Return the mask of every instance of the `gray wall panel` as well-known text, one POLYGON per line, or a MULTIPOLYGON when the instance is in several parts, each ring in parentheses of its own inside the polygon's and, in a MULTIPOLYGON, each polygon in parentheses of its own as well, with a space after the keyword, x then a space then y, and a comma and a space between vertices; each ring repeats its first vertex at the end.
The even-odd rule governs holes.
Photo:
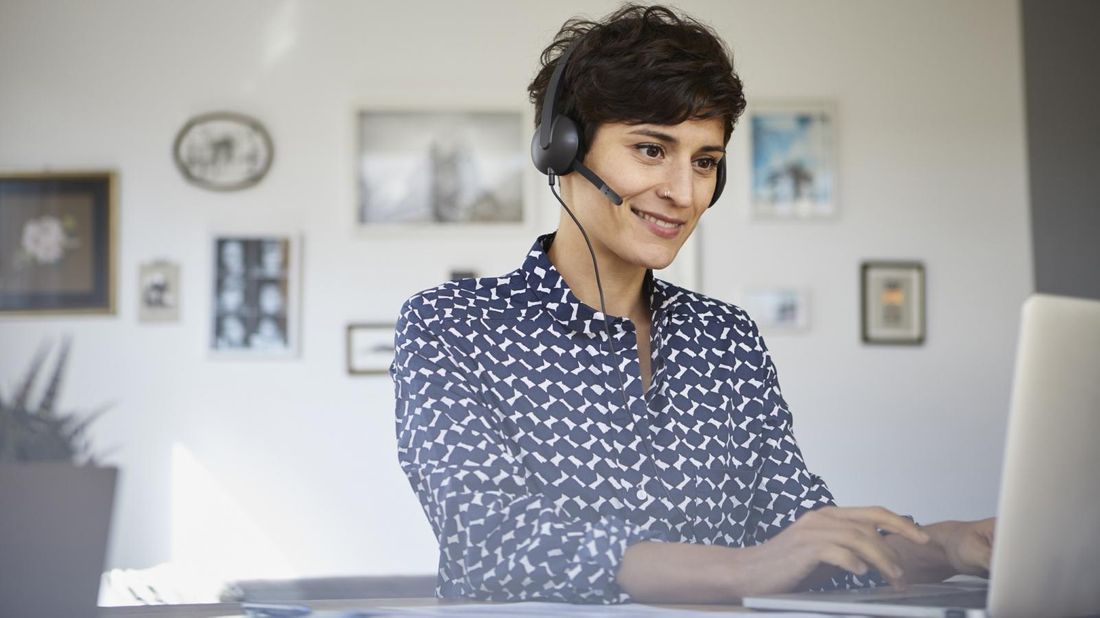
POLYGON ((1100 2, 1089 0, 1022 0, 1022 20, 1024 43, 1028 147, 1036 291, 1100 299, 1100 67, 1100 37, 1096 34, 1100 19, 1100 2))

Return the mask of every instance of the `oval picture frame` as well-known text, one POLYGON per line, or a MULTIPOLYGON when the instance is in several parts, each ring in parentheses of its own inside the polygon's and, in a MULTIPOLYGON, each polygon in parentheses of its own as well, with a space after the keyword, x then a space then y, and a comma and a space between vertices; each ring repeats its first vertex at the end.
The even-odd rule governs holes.
POLYGON ((270 170, 274 157, 274 148, 272 140, 265 127, 256 119, 241 113, 226 111, 216 111, 196 116, 187 121, 177 134, 172 149, 174 162, 181 173, 188 182, 209 190, 218 191, 235 191, 251 187, 259 183, 270 170))

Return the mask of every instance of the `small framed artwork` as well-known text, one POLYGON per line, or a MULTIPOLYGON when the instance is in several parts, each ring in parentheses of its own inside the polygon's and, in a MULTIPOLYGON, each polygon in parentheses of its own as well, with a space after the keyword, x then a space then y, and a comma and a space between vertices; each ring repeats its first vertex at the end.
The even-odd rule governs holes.
POLYGON ((179 320, 180 294, 180 265, 164 260, 141 264, 139 268, 139 322, 173 322, 179 320))
POLYGON ((114 313, 115 304, 117 237, 117 177, 112 171, 82 173, 0 174, 0 314, 39 315, 43 314, 114 313))
POLYGON ((926 335, 925 312, 925 277, 923 264, 916 262, 888 262, 874 261, 863 263, 861 269, 862 338, 865 343, 882 344, 918 345, 923 343, 926 335))
POLYGON ((262 123, 252 117, 233 112, 213 112, 193 117, 179 131, 173 145, 173 155, 177 168, 188 182, 206 189, 217 191, 233 191, 248 188, 260 182, 270 169, 275 154, 272 139, 262 123))
POLYGON ((348 324, 346 333, 347 355, 347 372, 352 375, 378 375, 387 374, 393 361, 395 352, 394 346, 395 324, 371 323, 369 324, 348 324))
POLYGON ((836 106, 827 102, 781 103, 755 103, 750 112, 751 170, 751 214, 754 219, 770 220, 781 219, 819 219, 836 217, 838 209, 836 166, 837 156, 836 133, 836 106))
POLYGON ((793 332, 806 331, 809 327, 809 292, 803 289, 775 287, 777 288, 750 288, 745 290, 741 299, 742 306, 757 323, 763 331, 773 332, 780 331, 793 332))
POLYGON ((463 226, 497 227, 518 226, 526 222, 523 194, 523 172, 529 164, 521 113, 508 111, 469 111, 443 112, 421 111, 361 111, 357 117, 358 142, 357 171, 359 192, 357 221, 360 231, 398 226, 453 228, 463 226))
POLYGON ((213 242, 213 305, 210 347, 215 356, 287 357, 296 355, 298 346, 300 242, 296 236, 286 235, 216 235, 213 242))

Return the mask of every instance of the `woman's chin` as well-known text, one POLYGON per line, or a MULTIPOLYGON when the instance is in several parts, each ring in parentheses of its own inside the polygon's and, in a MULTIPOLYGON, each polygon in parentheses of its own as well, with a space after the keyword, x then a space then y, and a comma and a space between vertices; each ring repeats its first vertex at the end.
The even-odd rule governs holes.
POLYGON ((675 259, 677 252, 665 250, 663 251, 648 251, 639 255, 639 263, 652 270, 661 270, 669 266, 675 259))

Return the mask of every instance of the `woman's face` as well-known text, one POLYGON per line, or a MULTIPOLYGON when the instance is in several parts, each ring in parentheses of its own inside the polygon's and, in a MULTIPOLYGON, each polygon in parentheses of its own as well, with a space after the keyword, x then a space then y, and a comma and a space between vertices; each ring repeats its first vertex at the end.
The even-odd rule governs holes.
POLYGON ((720 118, 687 121, 674 125, 605 123, 598 128, 584 162, 624 199, 617 207, 579 174, 566 175, 562 180, 567 202, 581 221, 593 242, 603 253, 610 252, 626 263, 660 270, 671 263, 709 205, 717 180, 717 163, 724 155, 724 126, 720 118))

